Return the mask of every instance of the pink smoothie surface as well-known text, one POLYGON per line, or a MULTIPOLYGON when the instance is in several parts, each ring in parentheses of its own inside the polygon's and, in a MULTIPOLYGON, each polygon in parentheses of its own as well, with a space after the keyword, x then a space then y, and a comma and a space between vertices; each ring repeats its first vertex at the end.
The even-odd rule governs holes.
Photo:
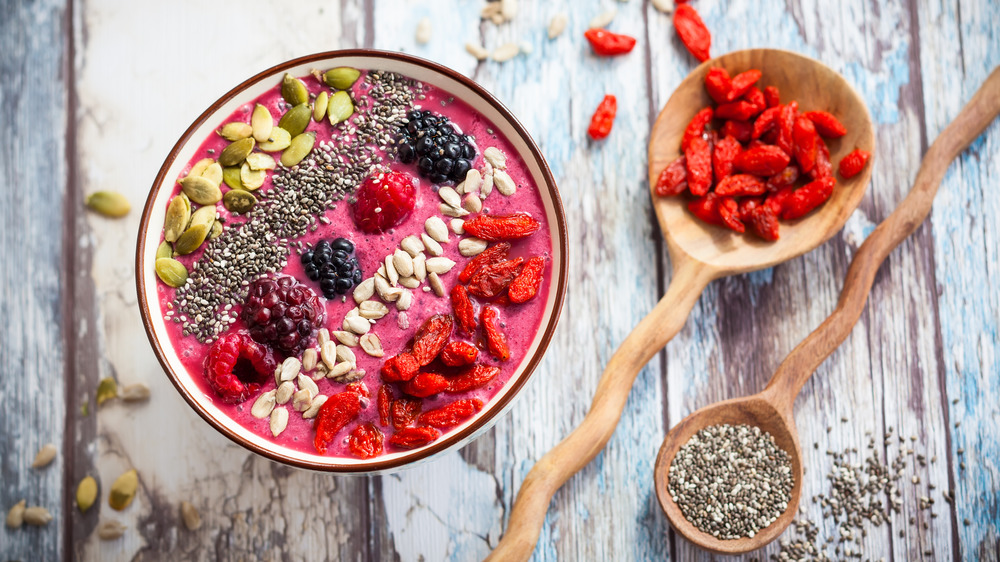
MULTIPOLYGON (((516 193, 506 198, 495 189, 484 202, 482 213, 495 214, 527 212, 542 223, 542 228, 530 237, 512 242, 511 258, 541 256, 545 259, 544 277, 536 297, 523 304, 495 304, 510 350, 510 360, 501 363, 489 355, 482 342, 481 327, 472 338, 454 331, 451 339, 467 341, 481 348, 477 363, 500 367, 500 374, 485 386, 460 394, 443 393, 422 399, 425 412, 464 398, 477 398, 487 405, 522 363, 541 322, 550 285, 552 244, 542 200, 524 162, 518 157, 510 142, 483 116, 447 92, 425 84, 422 92, 426 98, 414 100, 414 109, 428 109, 449 118, 460 132, 474 136, 478 151, 472 167, 482 170, 484 149, 494 145, 506 155, 507 171, 518 187, 516 193)), ((342 429, 327 450, 326 456, 355 458, 347 446, 347 437, 358 424, 373 423, 386 435, 386 453, 395 450, 388 442, 393 426, 381 424, 374 399, 383 383, 379 371, 385 360, 406 350, 416 330, 432 315, 453 313, 448 294, 458 281, 458 274, 470 259, 458 254, 458 241, 463 237, 449 231, 449 240, 442 244, 444 256, 456 262, 455 268, 441 276, 447 296, 438 298, 426 282, 412 291, 413 303, 406 313, 406 322, 401 322, 394 303, 386 303, 390 313, 371 326, 371 332, 379 336, 386 355, 382 358, 370 357, 359 347, 352 348, 357 358, 357 368, 367 372, 362 381, 370 392, 370 400, 363 398, 360 416, 342 429)), ((319 229, 291 242, 302 242, 311 247, 321 239, 347 238, 353 242, 364 279, 372 276, 387 255, 394 253, 403 237, 422 234, 427 217, 438 216, 448 224, 452 218, 440 214, 437 187, 419 176, 415 165, 385 159, 391 170, 409 173, 418 184, 415 210, 395 228, 379 234, 365 234, 356 229, 352 215, 352 206, 346 198, 325 211, 328 224, 319 223, 319 229)), ((226 414, 245 428, 284 447, 314 454, 314 419, 305 419, 293 409, 291 401, 284 405, 289 411, 288 427, 276 438, 271 435, 268 418, 256 419, 249 412, 258 394, 239 404, 228 404, 219 399, 204 378, 204 362, 211 345, 201 343, 193 336, 183 334, 181 324, 166 319, 171 343, 203 393, 226 414)), ((294 248, 280 274, 290 275, 311 289, 325 302, 326 316, 324 324, 331 332, 342 329, 343 317, 357 305, 349 292, 344 298, 324 300, 317 284, 306 277, 297 252, 294 248)), ((255 103, 267 105, 276 120, 287 109, 277 85, 256 100, 242 106, 218 126, 234 121, 248 122, 255 103)), ((229 142, 214 134, 205 140, 179 177, 184 177, 195 163, 204 158, 217 156, 229 142)), ((311 122, 307 130, 317 133, 317 149, 322 141, 336 143, 334 129, 326 122, 311 122)), ((162 314, 172 309, 176 290, 160 282, 156 283, 162 314)), ((320 394, 329 396, 345 391, 346 386, 324 377, 317 382, 320 394)), ((243 217, 230 214, 220 202, 216 206, 226 228, 237 228, 243 217)), ((208 243, 191 255, 176 257, 190 270, 208 243)), ((313 94, 326 88, 310 75, 301 78, 313 94)), ((356 100, 365 95, 364 73, 351 92, 356 100)), ((265 197, 272 187, 271 172, 256 195, 265 197)), ((268 376, 260 392, 272 390, 276 385, 273 374, 268 376)), ((239 317, 228 330, 246 330, 239 317)), ((396 384, 391 384, 393 397, 404 396, 396 384)), ((473 297, 478 312, 483 304, 473 297)))

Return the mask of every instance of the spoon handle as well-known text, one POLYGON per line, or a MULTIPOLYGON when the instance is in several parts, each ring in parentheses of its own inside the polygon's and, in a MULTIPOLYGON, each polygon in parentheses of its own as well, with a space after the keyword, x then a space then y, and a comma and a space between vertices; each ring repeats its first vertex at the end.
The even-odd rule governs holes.
POLYGON ((604 447, 616 428, 635 378, 644 365, 680 330, 704 288, 719 273, 711 267, 689 259, 675 263, 674 275, 665 295, 628 336, 612 356, 599 381, 590 409, 581 424, 536 463, 523 482, 512 509, 506 532, 487 560, 508 561, 528 560, 534 550, 551 498, 563 483, 589 463, 604 447))
POLYGON ((911 191, 893 213, 879 225, 860 247, 851 264, 835 310, 821 325, 796 347, 777 369, 765 391, 779 410, 790 412, 796 396, 817 367, 845 340, 860 317, 878 269, 889 253, 919 227, 931 210, 932 202, 941 181, 952 160, 970 144, 993 120, 1000 112, 1000 67, 997 67, 953 121, 938 137, 926 153, 911 191))

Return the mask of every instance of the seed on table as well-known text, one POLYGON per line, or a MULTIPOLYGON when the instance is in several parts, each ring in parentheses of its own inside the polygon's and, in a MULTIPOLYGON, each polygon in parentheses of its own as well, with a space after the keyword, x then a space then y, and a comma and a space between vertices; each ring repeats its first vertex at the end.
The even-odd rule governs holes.
POLYGON ((487 59, 489 56, 489 52, 482 45, 469 42, 465 44, 465 50, 477 60, 480 61, 487 59))
POLYGON ((125 196, 119 193, 111 191, 98 191, 88 195, 85 201, 86 206, 98 213, 107 217, 114 218, 118 218, 126 216, 130 209, 130 204, 125 196))
POLYGON ((508 21, 512 20, 517 15, 518 11, 518 5, 517 0, 500 0, 501 9, 500 13, 505 20, 508 21))
POLYGON ((46 508, 39 506, 31 506, 23 510, 23 522, 35 526, 45 526, 54 518, 46 508))
POLYGON ((190 531, 195 531, 201 527, 201 519, 198 510, 190 503, 186 501, 182 501, 180 505, 181 516, 186 528, 190 531))
POLYGON ((120 392, 120 396, 124 402, 135 402, 147 400, 150 396, 150 390, 148 386, 142 383, 136 383, 123 387, 120 392))
POLYGON ((10 528, 18 528, 22 526, 24 521, 24 513, 26 509, 26 500, 22 499, 11 507, 6 518, 6 525, 10 528))
POLYGON ((138 477, 135 469, 131 469, 118 477, 112 484, 109 496, 109 506, 118 511, 124 510, 133 500, 137 490, 138 482, 138 477))
POLYGON ((652 0, 652 3, 655 8, 662 13, 669 14, 673 13, 675 0, 652 0))
POLYGON ((118 395, 117 381, 112 377, 105 377, 99 382, 96 394, 97 405, 100 406, 106 401, 117 397, 118 395))
POLYGON ((96 502, 98 491, 97 481, 91 476, 86 476, 79 482, 76 492, 76 502, 79 510, 84 513, 96 502))
POLYGON ((500 63, 508 61, 520 53, 520 47, 517 42, 509 42, 495 49, 492 54, 493 60, 500 63))
POLYGON ((100 539, 105 540, 112 540, 120 538, 124 533, 127 528, 124 524, 116 520, 104 520, 97 526, 97 534, 100 539))
POLYGON ((430 19, 425 16, 418 21, 415 34, 415 39, 418 44, 426 44, 430 41, 432 34, 432 27, 430 19))
POLYGON ((613 21, 617 14, 617 9, 611 9, 596 16, 589 22, 588 27, 590 29, 599 28, 603 28, 609 25, 613 21))
POLYGON ((41 447, 39 451, 38 451, 32 464, 32 468, 41 468, 50 464, 55 458, 58 450, 54 444, 48 443, 41 447))
POLYGON ((552 17, 549 23, 547 31, 549 40, 554 39, 563 33, 568 22, 568 16, 564 13, 559 13, 552 17))

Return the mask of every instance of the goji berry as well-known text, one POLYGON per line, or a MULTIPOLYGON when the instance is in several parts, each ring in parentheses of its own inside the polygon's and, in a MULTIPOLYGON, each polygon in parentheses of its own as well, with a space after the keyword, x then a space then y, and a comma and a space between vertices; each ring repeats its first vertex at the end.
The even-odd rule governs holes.
POLYGON ((774 175, 770 176, 766 182, 766 189, 771 192, 776 192, 783 188, 791 186, 799 179, 799 169, 796 165, 791 165, 774 175))
POLYGON ((397 447, 410 449, 422 446, 430 443, 437 439, 440 435, 440 431, 430 427, 408 427, 395 432, 389 439, 389 443, 397 447))
POLYGON ((448 342, 453 330, 454 321, 451 315, 438 314, 427 319, 415 333, 411 353, 420 366, 425 366, 434 360, 448 342))
POLYGON ((764 183, 759 177, 747 174, 738 174, 728 176, 719 182, 714 191, 717 195, 722 197, 729 196, 735 197, 744 196, 753 196, 765 194, 766 190, 764 183))
POLYGON ((786 201, 794 191, 794 186, 787 186, 779 189, 777 192, 770 195, 765 199, 765 205, 770 207, 776 216, 780 216, 784 209, 786 201))
POLYGON ((360 380, 347 384, 345 388, 346 391, 354 392, 362 397, 369 398, 370 396, 370 391, 364 381, 360 380))
POLYGON ((711 35, 697 11, 687 4, 678 5, 673 17, 674 27, 683 44, 696 59, 702 62, 710 58, 711 35))
POLYGON ((793 153, 794 144, 792 135, 794 126, 798 113, 798 105, 796 101, 791 101, 786 105, 782 106, 782 110, 779 115, 778 122, 779 135, 776 144, 781 150, 790 155, 793 153))
POLYGON ((682 137, 681 146, 681 150, 684 151, 688 148, 692 139, 697 138, 702 138, 705 132, 705 127, 709 124, 713 117, 713 108, 707 107, 696 113, 687 126, 682 137))
POLYGON ((319 409, 316 419, 316 435, 314 439, 314 445, 319 454, 325 454, 329 445, 333 442, 338 432, 357 416, 360 411, 360 396, 356 393, 347 391, 330 396, 319 409))
POLYGON ((383 380, 387 382, 397 382, 410 380, 416 375, 419 369, 420 365, 415 357, 410 353, 404 352, 389 359, 384 363, 380 370, 383 380))
POLYGON ((688 187, 691 193, 696 196, 701 196, 707 193, 712 183, 712 155, 709 143, 700 137, 692 138, 684 154, 686 161, 688 187))
POLYGON ((524 258, 519 257, 512 260, 507 260, 486 265, 479 270, 469 282, 468 292, 478 297, 488 299, 498 296, 506 289, 516 276, 524 258))
POLYGON ((468 295, 466 287, 460 284, 456 284, 450 294, 451 301, 454 313, 459 325, 460 330, 468 334, 472 334, 475 330, 476 326, 475 313, 475 308, 468 295))
POLYGON ((497 367, 482 365, 474 365, 462 373, 451 378, 450 382, 450 386, 447 392, 452 393, 462 393, 483 386, 496 377, 501 370, 497 367))
POLYGON ((810 178, 814 180, 824 177, 829 177, 833 175, 832 167, 829 150, 825 142, 822 138, 818 138, 816 145, 817 150, 814 168, 809 172, 810 178))
POLYGON ((864 168, 870 156, 869 152, 860 149, 856 149, 840 160, 838 167, 840 175, 845 178, 850 178, 861 172, 864 168))
POLYGON ((630 52, 634 47, 636 43, 636 39, 630 36, 622 34, 617 34, 601 28, 591 28, 584 33, 585 37, 591 45, 595 53, 601 56, 612 56, 624 54, 630 52))
POLYGON ((716 183, 721 182, 723 179, 732 174, 734 161, 742 149, 740 143, 733 137, 728 135, 714 145, 712 160, 714 175, 716 183))
POLYGON ((656 194, 660 196, 672 196, 681 194, 687 187, 687 179, 686 160, 684 156, 680 156, 668 165, 659 175, 655 188, 656 194))
POLYGON ((730 119, 742 121, 746 121, 758 113, 763 109, 743 99, 719 105, 715 110, 715 117, 722 119, 730 119))
POLYGON ((717 197, 713 191, 700 198, 689 202, 687 207, 691 213, 704 222, 720 226, 725 226, 719 214, 718 207, 717 197))
POLYGON ((404 397, 400 397, 392 402, 391 411, 391 418, 392 426, 396 429, 401 429, 413 423, 417 418, 421 411, 422 405, 422 401, 416 399, 404 397))
POLYGON ((780 134, 778 128, 772 128, 771 130, 765 133, 760 139, 764 144, 777 145, 778 139, 780 134))
POLYGON ((733 137, 738 141, 742 143, 750 141, 753 129, 753 124, 747 121, 726 120, 721 130, 722 136, 729 135, 733 137))
POLYGON ((511 244, 507 242, 502 242, 489 247, 478 255, 471 259, 459 275, 459 281, 462 283, 468 283, 472 277, 480 268, 489 263, 495 263, 506 259, 511 248, 511 244))
POLYGON ((817 132, 822 136, 826 138, 838 138, 846 135, 847 129, 835 116, 828 112, 824 111, 810 111, 802 114, 813 123, 817 132))
POLYGON ((794 156, 802 171, 807 173, 812 170, 816 162, 817 144, 820 140, 813 124, 810 120, 804 117, 800 117, 796 119, 793 129, 794 156))
POLYGON ((759 139, 767 132, 773 129, 777 123, 781 108, 779 107, 772 107, 763 111, 753 124, 751 138, 755 139, 759 139))
POLYGON ((501 330, 498 319, 499 314, 496 308, 489 306, 484 306, 480 315, 480 320, 483 327, 488 353, 501 361, 507 361, 510 357, 510 352, 505 335, 501 330))
POLYGON ((593 114, 588 129, 588 134, 592 139, 597 140, 606 138, 610 133, 612 129, 617 110, 617 104, 615 96, 609 94, 604 97, 593 114))
POLYGON ((781 216, 785 220, 793 220, 802 217, 823 203, 831 196, 835 182, 833 177, 825 177, 811 182, 794 191, 785 202, 781 216))
POLYGON ((349 449, 359 458, 364 459, 374 458, 383 452, 383 435, 381 431, 371 423, 367 423, 356 427, 351 433, 348 440, 349 449))
POLYGON ((386 426, 390 423, 390 411, 392 400, 392 392, 387 385, 382 385, 379 390, 377 396, 377 409, 381 425, 386 426))
POLYGON ((535 297, 540 286, 543 277, 544 261, 541 257, 536 256, 527 260, 521 271, 510 284, 508 288, 508 297, 512 303, 523 303, 535 297))
POLYGON ((755 208, 763 203, 764 197, 746 197, 739 201, 738 214, 741 221, 745 223, 749 220, 752 212, 755 208))
POLYGON ((483 408, 483 402, 479 399, 461 399, 436 409, 425 412, 419 416, 418 423, 439 428, 448 428, 459 424, 483 408))
POLYGON ((450 387, 449 380, 442 375, 437 373, 425 372, 420 372, 412 379, 401 386, 401 390, 405 393, 411 396, 422 398, 434 395, 444 391, 450 387))
POLYGON ((738 99, 746 94, 750 89, 760 78, 762 74, 760 70, 755 69, 751 69, 738 74, 732 78, 731 84, 731 88, 726 97, 726 101, 731 102, 738 99))
POLYGON ((473 345, 469 343, 461 341, 452 341, 446 345, 440 356, 441 360, 445 365, 454 367, 470 365, 474 363, 478 356, 479 350, 473 345))
POLYGON ((770 145, 761 145, 752 147, 740 153, 734 161, 734 166, 736 170, 760 176, 768 176, 773 175, 784 169, 790 163, 790 156, 777 147, 770 145))
POLYGON ((473 219, 465 221, 463 227, 466 232, 471 235, 487 241, 498 241, 524 238, 533 234, 541 228, 541 224, 528 213, 516 213, 507 215, 496 215, 482 214, 473 219))
POLYGON ((779 226, 777 218, 773 209, 770 205, 759 205, 750 211, 750 216, 744 220, 750 227, 752 231, 762 238, 769 241, 776 241, 779 237, 779 226))
POLYGON ((717 67, 712 67, 707 71, 705 82, 706 89, 710 97, 717 103, 724 103, 728 101, 727 96, 732 87, 731 79, 728 71, 723 68, 717 67))
POLYGON ((731 197, 721 197, 717 207, 720 218, 725 226, 739 233, 745 232, 745 227, 739 219, 738 203, 731 197))
POLYGON ((780 105, 780 93, 778 88, 774 86, 768 86, 764 88, 764 93, 766 104, 768 108, 775 107, 780 105))
POLYGON ((744 95, 744 99, 752 104, 755 109, 755 114, 767 109, 766 101, 763 93, 756 87, 752 86, 744 95))

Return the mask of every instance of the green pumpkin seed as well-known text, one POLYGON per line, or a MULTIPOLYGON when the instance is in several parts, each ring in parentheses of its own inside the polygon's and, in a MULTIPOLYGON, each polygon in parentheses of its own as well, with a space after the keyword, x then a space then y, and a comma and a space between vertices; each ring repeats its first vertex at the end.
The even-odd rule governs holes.
POLYGON ((155 259, 164 258, 168 258, 173 256, 173 249, 171 245, 168 241, 164 240, 157 248, 155 256, 155 259))
POLYGON ((111 377, 106 377, 99 381, 96 394, 97 405, 100 406, 106 401, 117 397, 117 383, 115 379, 111 377))
POLYGON ((266 170, 253 170, 248 163, 245 162, 241 168, 240 173, 241 182, 244 190, 251 191, 255 190, 261 187, 266 177, 266 170))
POLYGON ((300 104, 288 110, 281 118, 278 123, 278 126, 286 130, 292 138, 304 132, 310 121, 312 112, 308 104, 300 104))
POLYGON ((190 224, 188 225, 188 229, 195 226, 202 225, 209 229, 216 218, 216 209, 215 205, 207 205, 200 208, 192 214, 190 224))
POLYGON ((260 104, 256 104, 251 117, 252 135, 257 142, 264 142, 268 140, 274 125, 272 116, 268 108, 260 104))
POLYGON ((191 253, 198 249, 207 237, 209 230, 209 225, 200 224, 191 227, 180 236, 174 246, 175 252, 180 255, 186 255, 191 253))
POLYGON ((192 201, 201 205, 211 205, 221 200, 222 194, 219 186, 207 178, 200 176, 188 176, 179 181, 182 187, 183 193, 192 201))
POLYGON ((223 225, 220 220, 216 220, 213 224, 209 236, 209 240, 213 240, 222 234, 223 230, 223 225))
POLYGON ((315 132, 305 132, 293 138, 288 148, 282 154, 280 160, 282 165, 286 167, 291 167, 296 165, 310 153, 315 143, 315 132))
POLYGON ((282 97, 289 103, 294 106, 309 102, 308 91, 304 83, 286 72, 282 81, 281 91, 282 97))
POLYGON ((231 190, 225 194, 223 201, 226 208, 231 212, 241 214, 248 212, 254 207, 257 201, 253 194, 247 191, 239 190, 231 190))
POLYGON ((240 176, 241 168, 242 167, 236 166, 223 168, 223 179, 227 186, 233 189, 243 189, 240 176))
POLYGON ((190 219, 191 211, 190 201, 187 196, 181 193, 171 199, 167 209, 164 227, 164 239, 168 242, 174 242, 186 228, 190 219))
POLYGON ((328 106, 328 113, 330 124, 335 125, 348 119, 354 112, 354 106, 348 92, 340 91, 333 94, 330 99, 328 106))
POLYGON ((235 141, 226 147, 221 153, 219 157, 219 163, 224 166, 234 166, 240 164, 253 149, 255 145, 254 139, 250 137, 235 141))
POLYGON ((83 514, 95 503, 98 494, 97 481, 91 476, 87 476, 79 482, 76 494, 76 499, 78 507, 83 514))
POLYGON ((313 103, 313 117, 314 121, 319 122, 323 120, 326 115, 329 99, 329 94, 325 91, 321 91, 317 96, 313 103))
POLYGON ((157 275, 166 285, 176 288, 182 286, 186 281, 188 277, 188 272, 182 263, 172 258, 158 258, 155 263, 155 271, 157 275))
POLYGON ((274 127, 271 132, 271 136, 269 141, 260 144, 258 148, 265 152, 277 152, 285 149, 289 146, 291 139, 291 135, 284 129, 280 127, 274 127))
POLYGON ((191 169, 188 175, 195 176, 200 176, 204 174, 209 165, 215 162, 215 160, 211 158, 205 158, 198 161, 191 169))
POLYGON ((126 472, 117 478, 112 485, 109 497, 109 505, 114 509, 120 511, 126 508, 134 498, 137 490, 138 482, 137 472, 133 469, 126 472))
POLYGON ((120 193, 109 191, 98 191, 87 196, 85 203, 91 210, 108 217, 117 218, 123 217, 128 214, 130 207, 128 200, 120 193))
POLYGON ((222 166, 216 162, 213 161, 200 175, 205 178, 211 180, 216 186, 220 185, 223 179, 223 173, 222 166))
POLYGON ((228 141, 235 141, 247 138, 251 135, 253 131, 251 125, 241 122, 232 122, 224 125, 217 133, 228 141))
POLYGON ((259 152, 255 152, 248 155, 246 159, 246 163, 251 170, 268 170, 273 169, 277 166, 274 158, 267 154, 259 152))
POLYGON ((354 68, 348 67, 338 67, 327 71, 323 76, 324 82, 329 86, 341 90, 345 90, 351 87, 360 76, 360 71, 354 68))

